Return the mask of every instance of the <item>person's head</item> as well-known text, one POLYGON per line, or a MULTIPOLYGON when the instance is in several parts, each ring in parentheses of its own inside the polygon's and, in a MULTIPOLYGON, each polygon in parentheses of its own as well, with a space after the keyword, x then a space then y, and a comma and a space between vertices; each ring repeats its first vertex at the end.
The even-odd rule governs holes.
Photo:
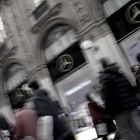
POLYGON ((93 96, 95 95, 91 92, 87 93, 87 96, 86 97, 88 101, 93 101, 93 96))
POLYGON ((18 108, 22 108, 23 107, 25 102, 27 101, 25 100, 28 100, 31 96, 27 94, 27 92, 25 90, 19 89, 19 91, 16 95, 17 106, 18 108))
POLYGON ((37 90, 41 87, 40 86, 37 81, 32 81, 29 85, 29 87, 33 90, 37 90))
POLYGON ((137 60, 140 64, 140 53, 138 53, 136 57, 137 60))
POLYGON ((105 58, 102 58, 99 60, 101 65, 103 69, 107 68, 111 63, 109 59, 110 58, 103 57, 105 58))
POLYGON ((135 76, 140 73, 140 69, 139 65, 135 65, 131 67, 131 70, 132 72, 135 76))

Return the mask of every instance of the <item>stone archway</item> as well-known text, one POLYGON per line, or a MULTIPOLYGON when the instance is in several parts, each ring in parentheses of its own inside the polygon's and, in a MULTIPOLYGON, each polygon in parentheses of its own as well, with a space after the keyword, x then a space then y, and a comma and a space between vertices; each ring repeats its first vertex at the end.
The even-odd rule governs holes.
MULTIPOLYGON (((25 75, 25 78, 24 79, 22 78, 23 79, 18 79, 18 76, 17 78, 18 80, 26 79, 26 75, 27 73, 26 69, 22 63, 20 63, 22 62, 16 59, 11 59, 7 61, 6 61, 4 65, 3 66, 1 74, 2 72, 2 87, 4 92, 10 91, 11 90, 9 86, 8 88, 8 83, 7 83, 9 79, 9 78, 13 78, 16 74, 20 74, 19 75, 21 74, 20 71, 24 72, 24 75, 20 75, 24 77, 25 75)), ((21 83, 17 83, 17 85, 19 84, 21 83)), ((18 81, 21 82, 23 81, 18 81)), ((15 85, 16 87, 16 82, 15 85)), ((14 89, 14 84, 13 87, 14 89)), ((11 87, 12 89, 12 86, 11 87)))
POLYGON ((38 59, 36 60, 38 61, 37 64, 44 64, 46 62, 45 59, 44 55, 42 55, 42 47, 41 47, 45 37, 47 37, 49 35, 49 31, 54 27, 60 25, 66 25, 70 27, 78 34, 78 29, 77 24, 70 20, 66 18, 60 17, 56 18, 50 20, 41 28, 40 32, 41 32, 37 41, 36 50, 36 55, 38 59))
MULTIPOLYGON (((50 33, 55 27, 58 27, 62 25, 66 26, 72 29, 77 35, 78 33, 78 28, 76 24, 72 21, 66 18, 58 17, 60 18, 55 18, 50 20, 43 26, 37 42, 36 51, 36 55, 38 60, 37 64, 39 65, 44 64, 48 63, 47 62, 44 51, 43 45, 50 33)), ((50 77, 50 75, 48 71, 48 69, 46 69, 42 68, 42 69, 39 70, 41 71, 38 71, 37 75, 41 75, 40 76, 38 80, 45 81, 43 82, 47 84, 47 89, 51 91, 50 92, 55 94, 54 97, 59 98, 57 94, 55 93, 58 92, 55 88, 50 77)))

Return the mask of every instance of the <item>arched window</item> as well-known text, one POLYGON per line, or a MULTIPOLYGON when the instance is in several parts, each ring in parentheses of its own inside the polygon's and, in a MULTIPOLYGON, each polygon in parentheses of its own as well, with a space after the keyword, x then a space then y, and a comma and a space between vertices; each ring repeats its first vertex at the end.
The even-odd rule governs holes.
POLYGON ((44 43, 45 49, 44 47, 45 52, 45 56, 47 61, 49 61, 69 47, 77 40, 76 33, 73 29, 66 25, 61 25, 57 26, 51 30, 50 30, 49 34, 45 39, 44 43))
POLYGON ((5 73, 5 85, 8 91, 13 90, 15 88, 25 80, 26 76, 26 72, 24 67, 22 66, 24 65, 16 64, 11 64, 7 69, 7 71, 5 73))

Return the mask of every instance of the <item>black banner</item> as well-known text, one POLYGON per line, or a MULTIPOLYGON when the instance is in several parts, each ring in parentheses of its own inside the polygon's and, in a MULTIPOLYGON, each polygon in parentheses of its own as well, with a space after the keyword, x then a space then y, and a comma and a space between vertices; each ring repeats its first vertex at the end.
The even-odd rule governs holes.
POLYGON ((133 0, 131 1, 121 8, 116 12, 109 17, 108 16, 107 21, 117 41, 121 40, 123 37, 127 36, 127 35, 140 27, 140 0, 133 0))
POLYGON ((70 48, 69 48, 63 52, 53 60, 47 64, 48 69, 51 76, 53 82, 57 82, 56 81, 64 76, 65 76, 71 72, 72 72, 78 67, 85 63, 86 61, 83 54, 81 49, 79 45, 79 42, 74 43, 70 48))

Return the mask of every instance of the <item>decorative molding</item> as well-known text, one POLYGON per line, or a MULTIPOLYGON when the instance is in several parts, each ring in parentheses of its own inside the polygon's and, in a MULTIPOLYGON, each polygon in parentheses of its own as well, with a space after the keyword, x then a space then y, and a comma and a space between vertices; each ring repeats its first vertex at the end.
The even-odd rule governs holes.
POLYGON ((36 20, 34 25, 32 26, 31 30, 34 34, 35 33, 39 32, 44 23, 47 23, 45 22, 51 18, 51 17, 55 17, 56 16, 60 13, 62 5, 62 4, 60 1, 56 3, 47 10, 38 20, 36 20))
POLYGON ((76 15, 78 21, 82 29, 85 25, 86 25, 90 23, 92 20, 87 10, 84 5, 81 1, 82 0, 70 0, 68 1, 72 3, 71 4, 76 15))
POLYGON ((102 19, 98 20, 100 21, 94 22, 95 21, 92 22, 87 26, 84 28, 80 30, 82 31, 79 31, 79 35, 82 36, 90 31, 94 28, 98 28, 99 27, 106 22, 104 18, 102 19))
POLYGON ((6 74, 8 67, 14 64, 17 64, 23 66, 23 69, 24 67, 26 74, 27 72, 25 65, 24 66, 23 61, 16 58, 7 58, 4 62, 1 69, 1 76, 2 86, 2 90, 5 92, 7 92, 7 87, 5 79, 6 78, 6 74))
POLYGON ((15 46, 11 48, 8 48, 6 44, 3 44, 0 48, 0 62, 1 64, 0 65, 4 65, 2 64, 9 58, 15 55, 17 51, 17 47, 15 46))

